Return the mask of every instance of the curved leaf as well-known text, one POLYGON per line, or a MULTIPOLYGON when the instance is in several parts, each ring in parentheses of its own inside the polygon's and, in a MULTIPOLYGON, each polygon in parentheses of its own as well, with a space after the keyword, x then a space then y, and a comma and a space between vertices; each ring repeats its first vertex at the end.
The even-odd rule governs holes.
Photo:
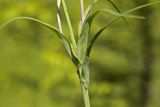
POLYGON ((91 50, 95 42, 102 32, 110 25, 115 21, 119 19, 121 17, 118 17, 114 18, 107 23, 103 28, 99 30, 91 40, 89 45, 87 49, 86 55, 89 57, 91 52, 91 50))
MULTIPOLYGON (((110 25, 115 21, 122 17, 132 18, 141 19, 145 19, 145 17, 133 15, 127 14, 120 14, 118 15, 117 13, 117 17, 116 17, 112 19, 108 22, 107 21, 107 25, 106 23, 105 26, 98 31, 93 37, 91 40, 87 50, 87 56, 89 56, 94 43, 95 43, 95 42, 102 32, 107 28, 108 28, 109 24, 110 25)), ((115 13, 114 15, 116 15, 115 13)))
POLYGON ((118 13, 112 10, 108 9, 102 9, 100 10, 99 10, 94 13, 87 19, 86 23, 87 23, 91 26, 93 20, 98 14, 102 12, 106 12, 115 16, 120 17, 132 18, 139 19, 145 19, 145 17, 141 16, 134 15, 121 13, 118 13))
MULTIPOLYGON (((96 16, 101 12, 106 12, 118 17, 119 18, 124 17, 133 18, 144 19, 144 17, 132 15, 125 14, 121 14, 113 11, 109 9, 104 9, 100 10, 95 12, 95 13, 88 17, 88 18, 84 24, 82 30, 81 35, 78 41, 77 48, 77 55, 81 63, 83 63, 84 59, 86 54, 89 54, 85 51, 89 50, 87 49, 88 47, 88 45, 91 45, 87 43, 90 41, 88 41, 88 37, 89 35, 92 22, 95 17, 96 16)), ((98 38, 96 35, 94 38, 98 38)), ((91 44, 95 42, 93 42, 91 41, 91 44)), ((107 29, 105 28, 107 27, 103 28, 103 29, 107 29)), ((102 29, 101 33, 103 31, 102 29)), ((97 36, 99 34, 98 32, 97 36)))
POLYGON ((89 10, 84 20, 84 23, 83 23, 80 36, 78 40, 77 47, 77 55, 80 61, 80 64, 83 64, 85 56, 86 56, 86 53, 88 45, 88 39, 90 31, 90 27, 91 27, 90 23, 91 25, 90 20, 91 13, 94 7, 95 1, 97 0, 92 0, 89 10))
MULTIPOLYGON (((79 37, 82 31, 82 26, 81 21, 79 21, 78 28, 78 35, 79 37)), ((85 11, 85 15, 84 18, 86 21, 86 17, 89 12, 91 8, 91 5, 94 6, 91 4, 90 4, 85 11)), ((99 0, 93 0, 95 1, 91 1, 94 2, 95 5, 99 0)))
POLYGON ((60 32, 56 27, 52 26, 51 25, 46 23, 34 18, 30 17, 18 17, 14 18, 6 22, 1 26, 0 25, 0 30, 8 24, 16 20, 22 20, 20 19, 30 20, 38 23, 52 31, 57 34, 57 37, 61 40, 65 47, 67 51, 67 52, 71 58, 74 64, 75 64, 79 63, 78 59, 76 57, 73 53, 72 48, 69 41, 68 41, 66 37, 65 39, 65 36, 61 33, 60 32))
MULTIPOLYGON (((107 0, 116 10, 117 12, 121 14, 121 11, 120 10, 112 0, 107 0)), ((125 23, 128 25, 128 23, 126 19, 124 18, 126 17, 122 17, 125 23)))
POLYGON ((130 9, 123 13, 125 13, 126 14, 137 11, 138 10, 152 5, 159 4, 160 4, 160 2, 151 2, 153 3, 149 3, 144 5, 138 6, 134 8, 130 9))
MULTIPOLYGON (((160 2, 155 2, 151 3, 139 6, 135 8, 129 10, 120 14, 119 12, 118 14, 111 10, 107 9, 103 9, 102 11, 105 11, 112 14, 118 16, 116 17, 111 20, 102 28, 96 33, 90 42, 90 43, 87 50, 87 56, 89 56, 94 43, 95 43, 95 42, 102 32, 107 28, 108 28, 109 24, 110 25, 115 21, 121 17, 136 18, 140 19, 144 19, 145 18, 141 16, 137 16, 128 14, 129 13, 136 11, 145 7, 147 7, 151 5, 158 4, 160 4, 160 2)), ((96 13, 95 14, 96 14, 100 13, 98 12, 96 13)), ((93 16, 95 17, 96 15, 93 16)))

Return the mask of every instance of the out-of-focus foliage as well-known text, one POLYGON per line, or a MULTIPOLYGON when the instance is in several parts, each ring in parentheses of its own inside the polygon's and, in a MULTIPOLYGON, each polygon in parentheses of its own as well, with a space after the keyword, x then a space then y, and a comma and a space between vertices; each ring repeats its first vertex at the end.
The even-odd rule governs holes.
MULTIPOLYGON (((0 31, 0 107, 83 107, 79 83, 75 69, 75 68, 70 61, 61 43, 55 38, 51 32, 35 23, 28 21, 16 21, 6 27, 0 31)), ((153 45, 154 59, 152 68, 151 85, 148 84, 150 94, 148 103, 148 107, 159 107, 160 105, 159 101, 160 97, 160 55, 160 17, 159 13, 160 13, 159 7, 153 5, 152 10, 152 14, 148 11, 149 16, 147 20, 126 20, 130 23, 128 26, 124 24, 122 20, 120 20, 115 23, 107 30, 103 33, 97 42, 91 55, 91 61, 90 65, 91 69, 91 84, 89 89, 91 98, 91 103, 92 107, 138 107, 140 102, 140 84, 141 78, 140 76, 144 65, 143 58, 144 57, 143 50, 143 42, 145 38, 140 33, 140 24, 149 23, 151 30, 151 35, 153 39, 153 45)), ((57 25, 56 18, 56 0, 0 0, 0 24, 9 19, 19 16, 30 16, 52 24, 57 25)), ((75 33, 77 33, 77 28, 80 18, 79 0, 66 0, 69 12, 71 15, 71 19, 75 33)), ((123 12, 124 11, 141 4, 137 4, 136 0, 130 1, 132 0, 113 0, 123 12)), ((102 14, 96 18, 92 28, 93 35, 111 16, 106 14, 102 14)), ((106 0, 101 0, 96 6, 95 9, 103 8, 113 8, 106 0)), ((67 33, 67 27, 65 24, 65 19, 62 18, 65 33, 67 33)), ((89 0, 85 2, 85 8, 91 2, 89 0)))

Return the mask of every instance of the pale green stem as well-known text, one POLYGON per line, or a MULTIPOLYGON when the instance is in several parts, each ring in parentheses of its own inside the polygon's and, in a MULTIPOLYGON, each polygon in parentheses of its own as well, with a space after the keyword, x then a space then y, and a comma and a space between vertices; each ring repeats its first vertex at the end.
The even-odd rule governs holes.
POLYGON ((84 10, 84 4, 83 0, 80 0, 81 12, 81 26, 83 24, 85 15, 84 10))
POLYGON ((73 30, 70 19, 67 9, 66 5, 64 0, 62 0, 62 4, 64 11, 67 22, 69 28, 70 34, 70 38, 74 48, 76 51, 76 42, 73 30))
POLYGON ((63 34, 62 26, 60 16, 57 12, 57 19, 60 32, 63 34))
POLYGON ((62 23, 61 23, 60 10, 61 4, 61 0, 57 0, 57 19, 60 32, 63 34, 62 23))
POLYGON ((85 107, 90 107, 89 95, 87 87, 86 89, 84 85, 81 81, 81 87, 83 98, 84 103, 85 107))
POLYGON ((82 78, 82 74, 83 70, 82 72, 82 67, 79 67, 77 72, 78 74, 78 75, 80 82, 82 94, 83 97, 84 107, 90 107, 90 103, 88 90, 88 86, 86 86, 82 78))

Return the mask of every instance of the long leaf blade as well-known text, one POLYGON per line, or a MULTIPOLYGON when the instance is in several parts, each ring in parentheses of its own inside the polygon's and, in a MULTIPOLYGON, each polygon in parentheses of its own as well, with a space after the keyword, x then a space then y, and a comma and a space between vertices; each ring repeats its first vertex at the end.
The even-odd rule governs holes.
POLYGON ((159 4, 160 4, 160 2, 151 2, 153 3, 149 3, 144 5, 138 6, 135 8, 130 9, 123 13, 127 14, 138 10, 152 5, 159 4))
MULTIPOLYGON (((117 11, 117 12, 121 14, 121 12, 119 8, 117 6, 112 0, 108 0, 108 1, 117 11)), ((122 17, 122 18, 127 25, 128 25, 128 23, 125 17, 122 17)))
POLYGON ((28 20, 30 20, 36 22, 52 31, 57 34, 57 37, 61 40, 65 47, 67 51, 67 52, 71 58, 74 64, 77 65, 75 64, 79 63, 78 59, 76 57, 73 53, 72 48, 69 41, 67 39, 56 27, 49 25, 51 24, 46 23, 34 18, 30 17, 17 17, 15 18, 14 18, 6 22, 0 26, 0 30, 10 23, 14 21, 23 19, 28 20))
POLYGON ((117 20, 123 16, 123 17, 134 18, 139 19, 143 19, 145 18, 141 16, 129 15, 125 14, 121 16, 118 16, 112 19, 108 22, 107 23, 104 27, 99 30, 91 40, 87 50, 87 56, 89 56, 92 48, 95 42, 102 32, 107 28, 108 28, 109 24, 110 25, 117 20))
MULTIPOLYGON (((118 15, 118 14, 113 11, 112 11, 108 9, 103 10, 101 11, 105 11, 117 16, 118 17, 116 17, 112 19, 102 28, 97 32, 91 40, 87 50, 87 54, 89 57, 92 48, 95 42, 102 32, 110 25, 115 21, 121 17, 135 18, 138 19, 136 18, 140 19, 144 19, 145 17, 133 15, 127 14, 135 11, 136 11, 145 7, 146 7, 156 4, 160 4, 160 2, 155 2, 151 3, 139 6, 135 8, 129 10, 118 15)), ((98 12, 96 13, 95 14, 96 14, 100 13, 98 12)), ((97 15, 93 16, 95 17, 97 15)))

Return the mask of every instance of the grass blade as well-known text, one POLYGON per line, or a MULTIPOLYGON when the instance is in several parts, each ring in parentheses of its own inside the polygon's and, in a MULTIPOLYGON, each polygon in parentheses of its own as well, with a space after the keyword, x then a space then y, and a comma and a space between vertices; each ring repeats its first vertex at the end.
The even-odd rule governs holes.
MULTIPOLYGON (((78 25, 78 36, 80 36, 82 29, 83 24, 81 24, 81 20, 78 25)), ((91 4, 90 4, 85 11, 84 18, 85 21, 87 15, 89 12, 91 8, 91 4)), ((100 0, 95 0, 94 3, 95 4, 100 0)))
POLYGON ((126 12, 123 13, 127 14, 133 12, 146 7, 157 4, 160 4, 160 2, 153 2, 151 3, 150 3, 143 5, 137 7, 126 11, 126 12))
MULTIPOLYGON (((121 11, 120 10, 112 0, 108 0, 108 1, 117 11, 117 12, 121 14, 121 11)), ((126 19, 124 18, 126 17, 122 17, 125 23, 128 25, 128 23, 126 19)))
POLYGON ((67 22, 70 33, 70 38, 74 48, 75 51, 76 49, 76 42, 73 30, 72 26, 69 15, 67 9, 66 4, 64 0, 62 0, 62 4, 65 15, 67 22))
MULTIPOLYGON (((151 3, 139 6, 135 8, 129 10, 120 14, 121 13, 117 13, 109 9, 105 9, 101 10, 102 11, 104 11, 117 16, 117 17, 114 18, 107 23, 103 28, 99 30, 91 40, 87 50, 87 55, 89 56, 94 43, 95 43, 95 42, 102 32, 110 25, 115 21, 121 17, 135 18, 138 19, 136 18, 141 19, 145 19, 145 17, 140 16, 130 15, 129 13, 136 11, 145 7, 152 6, 150 5, 160 4, 160 2, 154 2, 152 3, 151 3)), ((92 17, 95 17, 100 11, 98 11, 94 13, 92 17)))
POLYGON ((56 27, 52 26, 51 25, 46 23, 34 18, 30 17, 17 17, 15 18, 14 18, 6 22, 0 26, 0 30, 6 26, 7 25, 14 21, 19 20, 25 20, 23 19, 28 20, 30 20, 36 22, 50 30, 57 34, 57 37, 61 40, 67 51, 67 52, 71 58, 74 64, 80 63, 79 62, 76 56, 75 56, 73 51, 72 50, 71 44, 70 43, 67 39, 56 27))
MULTIPOLYGON (((89 56, 94 43, 95 43, 95 42, 103 31, 107 28, 114 22, 120 18, 123 17, 125 17, 137 19, 145 19, 145 17, 133 15, 125 14, 119 14, 118 16, 112 19, 108 22, 106 23, 104 27, 99 30, 93 37, 91 40, 87 50, 87 56, 89 56)), ((115 15, 117 15, 116 13, 115 15)))

